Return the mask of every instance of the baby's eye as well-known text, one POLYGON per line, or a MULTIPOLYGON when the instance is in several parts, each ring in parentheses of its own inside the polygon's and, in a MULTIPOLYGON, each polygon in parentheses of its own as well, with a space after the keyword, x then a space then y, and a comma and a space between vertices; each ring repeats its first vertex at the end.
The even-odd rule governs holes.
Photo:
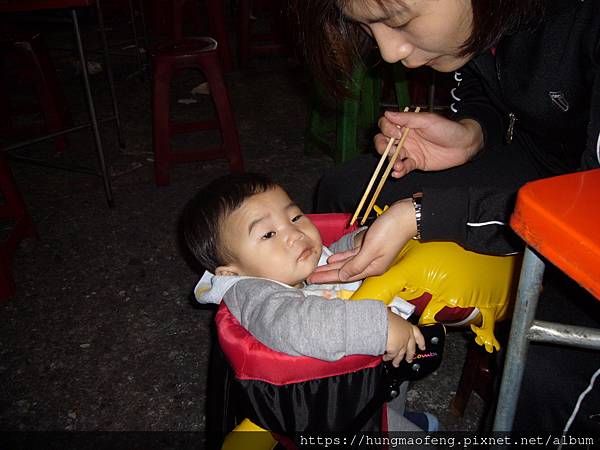
POLYGON ((391 28, 396 29, 402 29, 408 27, 412 20, 412 18, 393 18, 388 21, 384 22, 384 24, 391 28))
POLYGON ((391 28, 396 29, 403 29, 407 27, 409 25, 410 21, 409 22, 401 23, 403 24, 395 25, 391 26, 391 28))
POLYGON ((269 239, 275 236, 276 232, 272 231, 270 231, 266 233, 262 236, 263 241, 264 240, 269 239))
POLYGON ((296 216, 291 219, 292 222, 296 222, 302 218, 304 216, 301 214, 296 216))

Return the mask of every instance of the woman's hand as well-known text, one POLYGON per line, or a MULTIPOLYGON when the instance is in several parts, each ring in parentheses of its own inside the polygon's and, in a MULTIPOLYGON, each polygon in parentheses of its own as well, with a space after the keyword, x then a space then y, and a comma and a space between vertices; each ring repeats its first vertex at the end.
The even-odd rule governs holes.
POLYGON ((360 247, 353 250, 332 255, 328 260, 328 264, 317 268, 308 278, 309 283, 329 283, 343 281, 353 281, 365 278, 369 276, 382 274, 391 264, 399 252, 409 239, 416 235, 416 226, 415 211, 411 199, 403 199, 393 204, 384 214, 377 218, 367 231, 360 247))
POLYGON ((458 122, 453 121, 434 113, 394 112, 387 111, 378 123, 381 133, 377 134, 374 139, 376 148, 379 153, 383 153, 391 137, 400 139, 403 126, 411 129, 392 171, 391 175, 397 179, 416 169, 431 171, 440 170, 462 165, 473 157, 483 147, 483 134, 480 126, 476 121, 469 119, 464 119, 458 122))

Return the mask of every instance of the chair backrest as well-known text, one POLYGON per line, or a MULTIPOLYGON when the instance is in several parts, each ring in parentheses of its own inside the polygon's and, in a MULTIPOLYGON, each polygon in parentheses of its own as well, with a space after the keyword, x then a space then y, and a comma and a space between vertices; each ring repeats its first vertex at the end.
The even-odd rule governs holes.
POLYGON ((349 225, 351 215, 343 213, 327 213, 323 214, 308 214, 307 217, 313 222, 320 232, 323 243, 323 245, 328 246, 346 234, 358 228, 357 224, 349 225))

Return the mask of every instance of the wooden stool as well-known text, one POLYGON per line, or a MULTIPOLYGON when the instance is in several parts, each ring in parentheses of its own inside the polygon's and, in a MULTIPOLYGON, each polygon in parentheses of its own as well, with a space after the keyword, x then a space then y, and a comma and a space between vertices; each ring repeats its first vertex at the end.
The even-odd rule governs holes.
POLYGON ((12 258, 19 243, 24 237, 33 237, 37 236, 33 223, 27 211, 24 203, 15 183, 9 165, 1 152, 0 155, 0 191, 5 203, 0 205, 0 218, 4 220, 9 220, 12 222, 10 230, 4 239, 0 243, 0 302, 10 298, 14 296, 16 288, 15 283, 12 276, 11 265, 12 258))
POLYGON ((211 38, 190 38, 158 47, 153 57, 154 67, 153 94, 153 129, 156 184, 161 185, 169 185, 169 172, 172 162, 185 162, 226 158, 232 171, 243 171, 243 166, 237 131, 217 52, 217 42, 211 38), (191 69, 189 68, 202 70, 208 84, 217 115, 217 119, 187 123, 173 123, 170 119, 170 84, 174 73, 182 69, 191 69), (171 146, 170 138, 175 134, 195 132, 210 129, 220 129, 222 144, 215 148, 188 151, 174 150, 171 146))
POLYGON ((530 341, 551 343, 600 350, 600 329, 536 320, 535 316, 545 268, 544 257, 600 300, 600 230, 597 225, 600 218, 600 168, 536 181, 528 183, 519 190, 515 209, 511 218, 511 226, 528 245, 525 252, 513 317, 493 430, 505 432, 511 431, 513 424, 530 341))

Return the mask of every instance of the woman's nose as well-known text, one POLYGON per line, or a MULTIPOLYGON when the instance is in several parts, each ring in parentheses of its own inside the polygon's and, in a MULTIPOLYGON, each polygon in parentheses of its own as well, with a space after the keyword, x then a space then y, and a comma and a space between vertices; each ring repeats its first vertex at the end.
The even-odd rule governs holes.
POLYGON ((395 63, 408 57, 413 52, 413 46, 405 37, 402 31, 390 27, 382 23, 375 23, 370 26, 372 34, 378 45, 379 50, 383 59, 389 63, 395 63))

